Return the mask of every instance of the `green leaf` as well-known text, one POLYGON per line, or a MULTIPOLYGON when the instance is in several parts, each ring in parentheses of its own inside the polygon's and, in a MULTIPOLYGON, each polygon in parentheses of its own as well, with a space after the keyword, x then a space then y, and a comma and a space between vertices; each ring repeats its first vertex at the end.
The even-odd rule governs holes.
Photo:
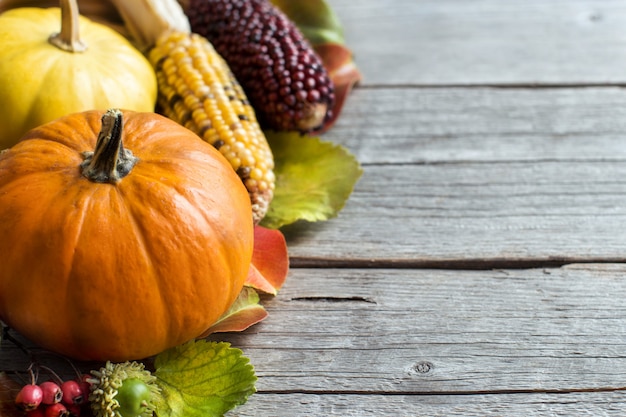
POLYGON ((249 396, 255 392, 255 383, 257 379, 252 366, 241 350, 230 347, 230 344, 222 342, 209 342, 205 340, 191 341, 163 352, 156 357, 154 374, 163 394, 156 406, 158 417, 217 417, 237 406, 246 402, 249 396))
POLYGON ((307 39, 314 45, 320 43, 344 43, 343 30, 342 26, 338 18, 328 3, 324 0, 270 0, 275 5, 293 21, 307 39))
POLYGON ((274 156, 276 180, 276 187, 273 200, 261 225, 270 228, 278 228, 302 220, 312 222, 324 220, 335 217, 344 206, 362 172, 362 168, 356 159, 346 148, 327 141, 323 141, 316 137, 302 136, 295 132, 278 133, 267 131, 266 135, 274 156))

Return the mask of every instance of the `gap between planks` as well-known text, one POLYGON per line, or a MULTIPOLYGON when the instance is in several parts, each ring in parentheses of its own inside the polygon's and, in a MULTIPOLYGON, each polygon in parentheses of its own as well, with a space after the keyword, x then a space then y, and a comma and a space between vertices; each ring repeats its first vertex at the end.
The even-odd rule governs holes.
POLYGON ((290 259, 290 268, 307 268, 376 269, 425 269, 448 270, 479 270, 514 269, 557 268, 572 264, 621 264, 626 263, 626 258, 587 258, 583 259, 573 258, 519 259, 451 259, 429 260, 393 259, 332 259, 294 257, 290 259))
POLYGON ((540 82, 521 82, 519 83, 448 83, 444 84, 418 83, 388 84, 359 84, 355 85, 355 89, 368 90, 377 90, 382 89, 389 90, 398 89, 402 90, 411 89, 509 89, 513 90, 520 89, 537 89, 575 89, 598 88, 626 88, 626 83, 622 82, 564 82, 560 83, 540 82))
POLYGON ((388 391, 334 390, 259 390, 254 394, 277 395, 336 395, 357 396, 370 395, 393 396, 463 396, 486 395, 510 395, 533 394, 547 394, 552 395, 580 393, 596 393, 619 392, 626 391, 626 387, 600 387, 598 388, 587 388, 583 389, 571 388, 541 390, 537 389, 533 390, 532 389, 526 390, 521 389, 515 390, 487 390, 465 391, 388 391))

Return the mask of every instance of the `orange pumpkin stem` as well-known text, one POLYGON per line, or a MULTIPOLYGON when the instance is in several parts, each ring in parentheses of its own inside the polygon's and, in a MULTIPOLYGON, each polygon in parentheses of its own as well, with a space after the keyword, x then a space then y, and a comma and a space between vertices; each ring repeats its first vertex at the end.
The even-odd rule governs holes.
POLYGON ((48 39, 50 43, 63 50, 70 52, 82 52, 86 50, 87 46, 79 37, 79 12, 77 2, 76 0, 60 0, 61 18, 61 31, 52 35, 48 39))
POLYGON ((124 148, 122 143, 123 121, 122 111, 116 109, 109 109, 102 117, 102 127, 99 133, 94 152, 84 152, 85 160, 81 163, 82 173, 85 177, 94 182, 101 183, 109 183, 114 184, 118 182, 124 177, 129 174, 138 160, 130 150, 124 148))

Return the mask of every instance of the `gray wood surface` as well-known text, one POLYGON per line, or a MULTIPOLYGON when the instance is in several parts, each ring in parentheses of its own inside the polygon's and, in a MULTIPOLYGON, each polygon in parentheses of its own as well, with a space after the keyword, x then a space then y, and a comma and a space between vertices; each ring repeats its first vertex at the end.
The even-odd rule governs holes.
POLYGON ((626 4, 618 1, 464 1, 366 1, 330 0, 346 27, 346 38, 365 77, 349 99, 339 122, 325 137, 352 150, 366 169, 343 213, 331 222, 287 228, 293 268, 286 286, 276 298, 267 300, 270 318, 248 332, 226 337, 250 355, 259 373, 259 392, 233 416, 623 416, 626 384, 625 267, 626 184, 624 180, 626 95, 621 87, 626 77, 626 4))
POLYGON ((295 269, 279 297, 268 303, 270 319, 244 334, 231 335, 227 339, 247 352, 257 369, 259 391, 237 415, 275 415, 403 415, 619 415, 626 397, 622 392, 626 387, 626 310, 623 299, 626 288, 626 266, 613 264, 573 264, 565 267, 518 270, 465 271, 416 269, 295 269))
MULTIPOLYGON (((212 335, 243 349, 257 370, 259 392, 229 415, 262 417, 397 416, 624 416, 626 405, 626 89, 626 2, 619 0, 328 0, 344 24, 346 39, 365 78, 349 98, 338 123, 324 138, 347 147, 362 163, 365 171, 344 211, 328 222, 294 225, 285 229, 293 266, 285 286, 277 296, 263 299, 271 316, 244 333, 212 335)), ((28 359, 10 344, 3 344, 0 370, 25 370, 28 359)))
POLYGON ((623 161, 626 157, 624 142, 626 127, 626 90, 618 87, 555 88, 381 88, 362 86, 353 92, 337 123, 323 138, 347 146, 364 165, 398 164, 424 164, 470 162, 524 162, 559 161, 623 161))
POLYGON ((547 416, 556 417, 590 416, 595 417, 622 417, 626 407, 625 396, 621 393, 581 393, 547 394, 534 394, 464 395, 401 395, 396 396, 369 394, 346 395, 342 394, 292 394, 288 396, 288 404, 284 395, 278 394, 263 395, 263 401, 257 401, 254 409, 248 408, 242 409, 231 415, 240 417, 275 416, 306 417, 313 416, 371 417, 389 416, 400 417, 426 416, 431 417, 495 417, 510 416, 543 417, 547 416))
POLYGON ((626 2, 615 0, 391 0, 368 1, 330 0, 345 26, 345 35, 362 67, 366 84, 402 85, 570 85, 623 84, 626 79, 623 69, 626 65, 624 23, 626 19, 626 2))
POLYGON ((539 161, 527 162, 427 164, 423 165, 371 165, 366 167, 362 179, 348 204, 338 219, 311 227, 297 227, 291 234, 291 251, 295 265, 350 265, 351 261, 361 264, 372 262, 384 265, 397 263, 407 266, 451 266, 455 263, 486 267, 505 265, 509 262, 531 265, 548 262, 621 261, 626 253, 624 234, 619 232, 626 221, 626 164, 618 161, 539 161))

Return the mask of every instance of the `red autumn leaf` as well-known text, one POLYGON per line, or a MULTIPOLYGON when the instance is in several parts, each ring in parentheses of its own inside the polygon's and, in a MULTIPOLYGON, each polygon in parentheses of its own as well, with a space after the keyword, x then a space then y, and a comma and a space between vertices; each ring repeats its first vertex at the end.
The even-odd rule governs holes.
POLYGON ((322 60, 335 87, 335 100, 332 112, 332 117, 326 121, 322 128, 312 134, 320 134, 330 129, 337 119, 341 111, 347 97, 353 88, 362 78, 361 74, 353 60, 351 51, 341 44, 335 43, 325 43, 315 45, 314 48, 322 60))
POLYGON ((286 242, 283 234, 278 230, 270 229, 260 226, 256 226, 254 230, 254 249, 252 259, 252 263, 249 274, 246 281, 246 285, 269 294, 275 295, 285 282, 289 268, 289 260, 286 242))
POLYGON ((221 318, 202 334, 199 338, 205 337, 213 333, 224 332, 238 332, 243 331, 266 318, 269 315, 262 305, 259 304, 259 297, 256 291, 252 288, 244 287, 238 297, 228 310, 221 318))

